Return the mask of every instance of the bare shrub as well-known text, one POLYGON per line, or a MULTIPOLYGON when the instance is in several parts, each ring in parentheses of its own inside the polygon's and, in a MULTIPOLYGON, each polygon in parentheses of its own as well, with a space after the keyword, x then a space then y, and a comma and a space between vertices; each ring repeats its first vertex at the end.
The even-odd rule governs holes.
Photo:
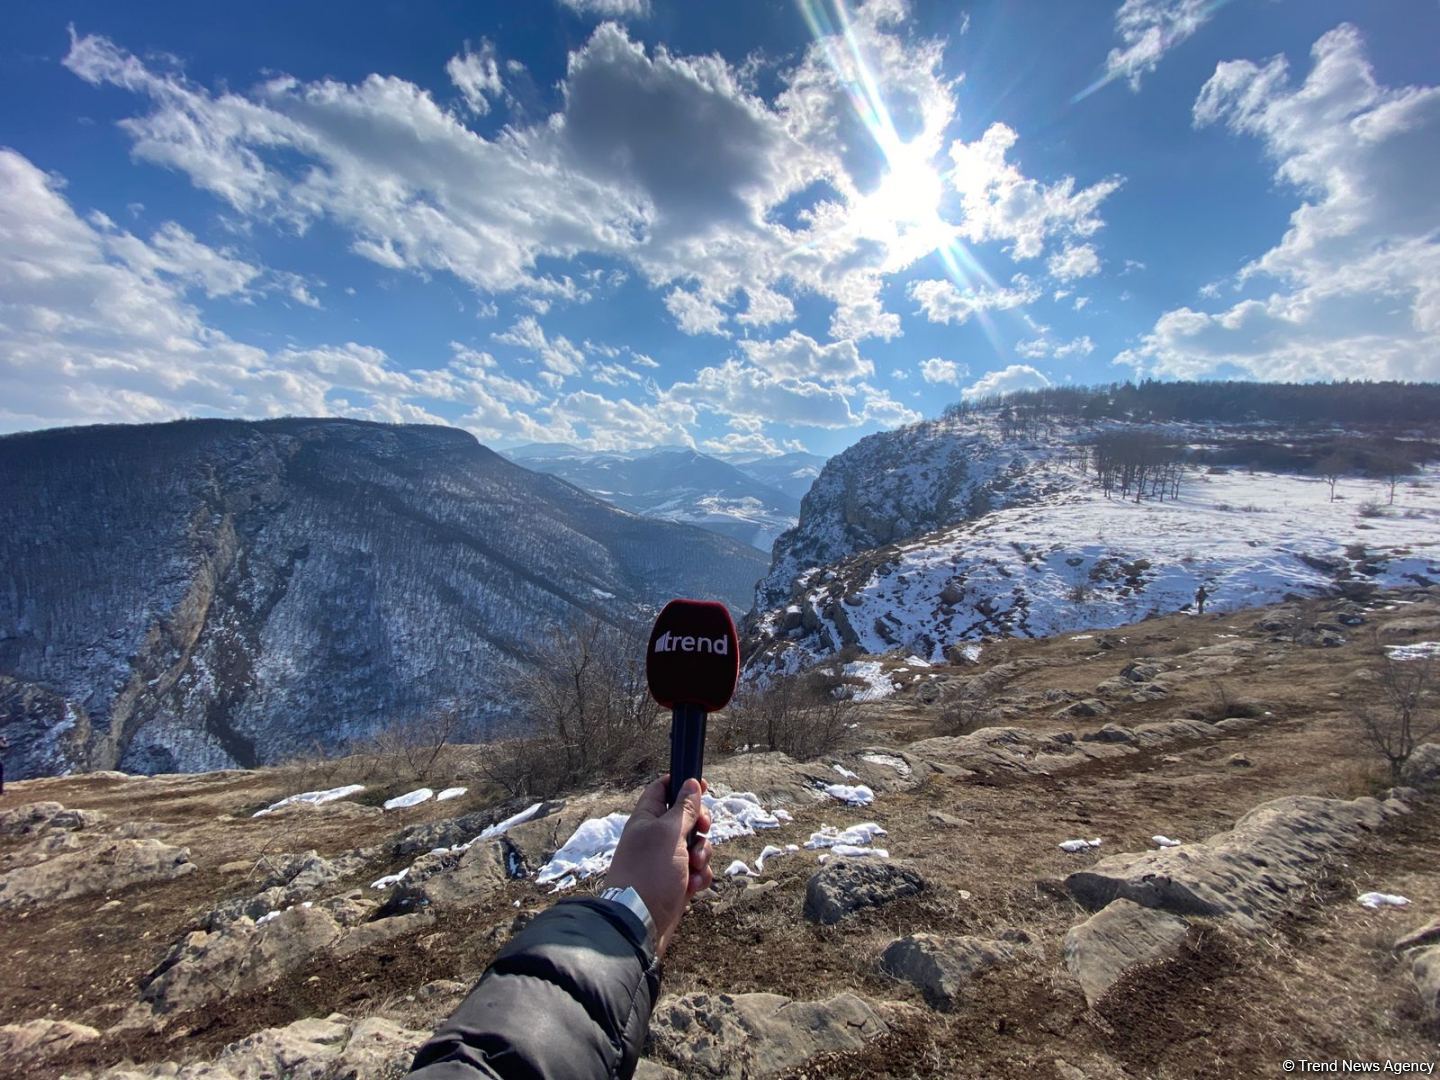
POLYGON ((764 686, 749 685, 742 687, 721 720, 721 740, 735 747, 745 745, 784 752, 799 760, 808 760, 834 750, 841 744, 855 713, 855 703, 844 695, 841 679, 832 668, 821 668, 801 673, 773 678, 764 686))
POLYGON ((1206 701, 1186 710, 1185 716, 1190 719, 1199 720, 1213 723, 1227 718, 1258 718, 1264 715, 1264 708, 1260 703, 1234 698, 1222 681, 1216 679, 1209 683, 1206 701))
POLYGON ((1440 720, 1434 702, 1437 680, 1437 662, 1431 659, 1397 660, 1380 649, 1373 676, 1366 684, 1369 694, 1355 709, 1355 722, 1369 747, 1388 764, 1392 784, 1400 781, 1402 771, 1416 747, 1440 733, 1440 720))
POLYGON ((390 721, 370 738, 356 747, 353 757, 345 761, 346 771, 356 771, 362 780, 374 782, 425 781, 444 772, 442 756, 446 748, 459 741, 464 726, 460 710, 453 706, 446 706, 429 712, 390 721))
POLYGON ((963 684, 949 688, 940 701, 937 717, 937 726, 942 733, 948 735, 964 735, 988 726, 994 726, 998 721, 998 713, 990 703, 987 696, 976 687, 963 684))
POLYGON ((1387 516, 1385 510, 1376 502, 1372 500, 1368 500, 1359 504, 1357 511, 1358 516, 1362 518, 1381 518, 1387 516))
POLYGON ((660 710, 647 691, 645 657, 649 627, 638 624, 617 625, 586 615, 554 631, 537 650, 533 664, 518 670, 510 681, 509 694, 515 708, 508 738, 491 744, 476 766, 483 775, 513 794, 549 794, 602 781, 628 782, 653 773, 664 758, 665 732, 660 710))

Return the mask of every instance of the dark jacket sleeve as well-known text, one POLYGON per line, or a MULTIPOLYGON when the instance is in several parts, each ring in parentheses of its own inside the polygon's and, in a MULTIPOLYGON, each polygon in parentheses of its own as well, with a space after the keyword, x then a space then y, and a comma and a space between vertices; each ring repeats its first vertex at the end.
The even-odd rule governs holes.
POLYGON ((582 1080, 632 1076, 647 1033, 650 1014, 659 989, 660 971, 639 919, 622 905, 592 897, 563 901, 539 915, 502 949, 470 994, 418 1052, 409 1075, 414 1080, 475 1080, 479 1078, 582 1080))

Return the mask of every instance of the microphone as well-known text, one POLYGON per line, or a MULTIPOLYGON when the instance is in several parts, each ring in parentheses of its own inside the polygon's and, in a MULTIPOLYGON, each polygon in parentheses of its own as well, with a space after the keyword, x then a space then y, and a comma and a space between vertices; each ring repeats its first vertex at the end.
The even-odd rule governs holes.
POLYGON ((729 610, 720 602, 679 599, 669 601, 657 618, 649 640, 645 669, 650 692, 659 705, 672 709, 670 782, 666 797, 666 806, 673 806, 686 779, 701 779, 708 713, 722 709, 733 695, 739 675, 739 641, 729 610))

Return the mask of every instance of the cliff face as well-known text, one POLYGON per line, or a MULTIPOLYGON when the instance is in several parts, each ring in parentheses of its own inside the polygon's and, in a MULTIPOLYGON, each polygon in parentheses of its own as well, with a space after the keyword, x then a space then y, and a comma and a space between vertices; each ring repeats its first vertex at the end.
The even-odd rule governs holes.
POLYGON ((81 767, 170 772, 271 762, 313 746, 340 747, 390 722, 453 704, 475 732, 505 713, 499 682, 547 628, 582 611, 617 618, 684 592, 743 607, 764 566, 759 552, 703 530, 624 514, 558 479, 522 470, 455 429, 324 420, 204 421, 44 432, 0 438, 0 728, 9 738, 12 775, 40 775, 81 767))

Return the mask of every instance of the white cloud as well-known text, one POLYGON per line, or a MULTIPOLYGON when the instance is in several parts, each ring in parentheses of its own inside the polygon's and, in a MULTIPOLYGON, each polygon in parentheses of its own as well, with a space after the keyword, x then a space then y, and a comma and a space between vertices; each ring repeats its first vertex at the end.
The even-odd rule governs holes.
POLYGON ((1255 136, 1275 163, 1277 179, 1297 189, 1303 198, 1280 242, 1242 270, 1237 282, 1252 289, 1264 283, 1272 292, 1242 299, 1223 311, 1203 312, 1184 307, 1164 313, 1140 343, 1116 359, 1146 372, 1165 375, 1245 374, 1269 379, 1362 378, 1435 379, 1440 374, 1440 203, 1434 196, 1434 178, 1440 171, 1440 87, 1391 89, 1378 85, 1358 31, 1345 24, 1316 41, 1310 74, 1295 88, 1283 56, 1260 65, 1247 61, 1221 62, 1194 104, 1197 125, 1224 123, 1234 133, 1255 136))
POLYGON ((726 314, 715 300, 675 287, 664 299, 665 307, 675 319, 678 327, 686 334, 695 335, 706 333, 728 337, 728 332, 724 328, 726 314))
POLYGON ((928 383, 943 383, 957 386, 960 378, 968 373, 968 368, 954 361, 937 358, 930 358, 921 363, 920 370, 923 380, 928 383))
POLYGON ((772 422, 829 429, 837 429, 857 426, 864 422, 863 416, 852 411, 850 398, 854 391, 848 387, 827 386, 811 381, 770 374, 749 364, 730 359, 721 365, 701 368, 691 381, 676 382, 665 394, 665 398, 709 409, 730 418, 741 417, 763 422, 772 422))
POLYGON ((1127 79, 1132 90, 1139 90, 1142 76, 1155 70, 1164 54, 1187 39, 1209 20, 1222 4, 1212 0, 1124 0, 1116 14, 1116 29, 1124 45, 1113 49, 1107 56, 1105 82, 1121 77, 1127 79))
POLYGON ((931 279, 912 282, 907 291, 929 321, 936 323, 950 323, 963 324, 975 313, 990 310, 1008 310, 1034 302, 1042 295, 1041 290, 1022 276, 1017 276, 1010 287, 984 287, 962 291, 951 281, 944 279, 931 279))
POLYGON ((1099 272, 1101 263, 1094 247, 1088 244, 1074 244, 1067 246, 1048 260, 1047 267, 1052 276, 1062 281, 1070 281, 1094 275, 1099 272))
POLYGON ((1005 157, 1019 139, 1015 131, 1003 123, 993 123, 975 142, 954 141, 949 151, 953 164, 950 181, 962 197, 964 216, 961 232, 971 241, 1008 241, 1010 254, 1017 260, 1037 258, 1050 238, 1090 237, 1103 226, 1099 205, 1120 186, 1121 180, 1113 176, 1077 191, 1073 176, 1048 185, 1027 177, 1005 157))
POLYGON ((1027 359, 1040 359, 1049 358, 1064 359, 1080 356, 1087 356, 1095 350, 1095 344, 1088 335, 1079 336, 1068 341, 1058 342, 1054 340, 1046 333, 1042 333, 1040 337, 1018 342, 1015 346, 1016 354, 1027 359))
POLYGON ((817 379, 822 382, 847 382, 873 374, 874 368, 872 362, 862 357, 854 341, 846 340, 823 345, 799 331, 791 331, 785 338, 768 341, 746 340, 740 344, 748 359, 758 367, 776 375, 805 379, 817 379))
POLYGON ((548 371, 561 376, 571 376, 579 374, 584 364, 584 356, 581 350, 563 336, 549 337, 534 316, 523 316, 507 330, 492 335, 493 340, 529 351, 537 357, 548 371))
POLYGON ((558 0, 561 5, 580 15, 608 18, 641 17, 649 14, 649 0, 558 0))
POLYGON ((964 399, 979 399, 1023 389, 1041 388, 1053 385, 1049 379, 1031 365, 1015 364, 1002 369, 987 373, 961 392, 964 399))
POLYGON ((453 83, 460 92, 471 112, 481 116, 488 114, 491 108, 491 98, 498 98, 505 92, 494 44, 487 39, 482 39, 479 49, 471 51, 468 44, 463 52, 453 57, 447 62, 446 71, 453 83))

